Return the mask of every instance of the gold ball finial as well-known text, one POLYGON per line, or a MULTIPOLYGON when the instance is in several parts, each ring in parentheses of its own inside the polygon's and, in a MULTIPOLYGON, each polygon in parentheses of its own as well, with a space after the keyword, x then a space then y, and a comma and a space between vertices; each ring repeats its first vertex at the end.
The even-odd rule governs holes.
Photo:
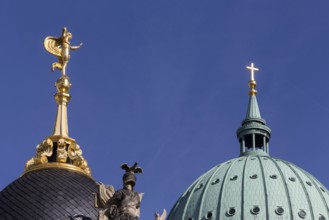
POLYGON ((68 93, 72 84, 69 81, 69 77, 66 75, 64 75, 57 79, 56 83, 55 84, 56 87, 58 92, 68 93))
POLYGON ((71 98, 71 94, 70 96, 69 91, 70 89, 72 84, 69 82, 69 78, 67 75, 63 75, 56 81, 55 85, 57 90, 57 92, 55 95, 55 99, 57 103, 57 104, 61 105, 63 104, 67 105, 71 98))
POLYGON ((256 85, 256 81, 254 80, 250 80, 248 84, 249 84, 250 92, 249 90, 249 95, 252 96, 257 94, 257 90, 255 90, 256 85))

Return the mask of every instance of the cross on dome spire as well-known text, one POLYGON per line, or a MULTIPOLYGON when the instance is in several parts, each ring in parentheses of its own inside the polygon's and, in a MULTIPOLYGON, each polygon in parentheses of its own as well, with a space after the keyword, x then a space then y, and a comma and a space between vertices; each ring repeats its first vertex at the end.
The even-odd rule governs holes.
POLYGON ((268 154, 269 152, 269 141, 271 134, 271 130, 266 124, 265 120, 261 116, 258 104, 256 95, 257 91, 255 90, 256 82, 254 78, 254 71, 259 71, 259 69, 255 67, 253 63, 250 64, 252 65, 245 67, 250 70, 251 74, 251 80, 249 81, 249 85, 250 89, 249 94, 250 95, 249 100, 246 117, 242 122, 242 126, 237 130, 237 136, 240 143, 241 155, 242 156, 250 153, 255 154, 263 153, 268 154))
POLYGON ((251 74, 251 81, 254 81, 254 75, 255 71, 259 71, 259 69, 255 67, 254 68, 254 63, 251 63, 251 66, 247 66, 246 68, 250 70, 251 74))
POLYGON ((255 71, 259 71, 259 69, 254 66, 254 63, 251 63, 251 65, 246 67, 246 68, 250 70, 251 78, 250 82, 249 80, 249 85, 250 89, 249 94, 251 96, 253 96, 257 94, 257 90, 255 90, 256 84, 256 80, 255 82, 254 75, 255 71))

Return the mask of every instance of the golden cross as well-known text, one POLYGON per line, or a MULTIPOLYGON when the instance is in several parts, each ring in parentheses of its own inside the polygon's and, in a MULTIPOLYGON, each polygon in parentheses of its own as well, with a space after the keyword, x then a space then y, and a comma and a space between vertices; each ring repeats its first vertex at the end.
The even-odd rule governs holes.
POLYGON ((253 66, 255 65, 252 63, 251 62, 251 66, 249 66, 245 67, 251 71, 251 81, 254 81, 254 71, 259 71, 259 69, 253 66))

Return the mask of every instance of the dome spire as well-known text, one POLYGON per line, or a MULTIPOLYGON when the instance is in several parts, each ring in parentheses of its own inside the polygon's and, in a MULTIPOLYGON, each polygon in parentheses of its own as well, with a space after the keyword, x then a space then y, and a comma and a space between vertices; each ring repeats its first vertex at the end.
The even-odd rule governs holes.
POLYGON ((257 92, 255 88, 256 88, 256 83, 254 75, 255 71, 259 71, 259 69, 255 67, 253 63, 250 64, 252 65, 245 67, 250 70, 251 78, 249 82, 249 101, 247 110, 246 117, 242 122, 242 126, 237 130, 237 136, 240 143, 240 151, 242 156, 249 153, 264 153, 269 154, 269 141, 271 133, 270 128, 266 124, 265 120, 261 116, 256 96, 257 92))
POLYGON ((247 111, 246 118, 261 118, 261 117, 257 101, 256 97, 257 91, 256 89, 255 91, 256 86, 256 82, 254 76, 255 71, 259 71, 259 69, 255 67, 254 68, 254 63, 251 63, 251 65, 246 67, 246 68, 250 70, 251 78, 251 79, 249 82, 249 89, 250 87, 249 93, 250 99, 247 111))
POLYGON ((46 50, 58 58, 58 62, 54 62, 52 65, 52 72, 56 69, 60 70, 62 74, 60 78, 58 78, 55 84, 57 91, 54 96, 57 104, 57 111, 53 133, 53 134, 44 140, 38 145, 36 150, 37 152, 35 156, 26 163, 25 169, 24 173, 45 168, 65 168, 78 171, 90 176, 90 170, 86 161, 82 156, 82 151, 79 146, 73 138, 69 137, 68 132, 67 105, 71 98, 69 93, 71 86, 69 79, 66 73, 66 69, 70 56, 69 52, 80 48, 82 44, 78 46, 71 46, 70 41, 72 38, 72 34, 68 32, 66 27, 64 27, 61 36, 57 38, 55 37, 45 37, 44 44, 46 50))

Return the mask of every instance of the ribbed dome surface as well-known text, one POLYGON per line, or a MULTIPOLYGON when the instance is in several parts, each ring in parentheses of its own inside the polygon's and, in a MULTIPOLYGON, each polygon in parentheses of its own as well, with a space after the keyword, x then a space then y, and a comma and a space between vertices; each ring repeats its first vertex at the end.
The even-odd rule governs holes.
POLYGON ((311 175, 297 166, 283 160, 270 157, 268 154, 261 152, 251 152, 251 153, 218 165, 207 172, 197 179, 178 200, 168 216, 168 220, 180 220, 223 219, 249 220, 254 219, 267 220, 290 219, 288 220, 307 219, 322 220, 329 219, 328 204, 329 206, 329 194, 323 185, 311 175))
POLYGON ((66 220, 73 219, 96 220, 98 215, 98 210, 94 206, 94 198, 93 193, 97 192, 97 186, 96 182, 82 174, 68 170, 59 168, 57 169, 45 169, 28 173, 19 178, 2 190, 0 194, 0 219, 4 219, 8 220, 13 219, 21 219, 42 220, 47 219, 66 220))

